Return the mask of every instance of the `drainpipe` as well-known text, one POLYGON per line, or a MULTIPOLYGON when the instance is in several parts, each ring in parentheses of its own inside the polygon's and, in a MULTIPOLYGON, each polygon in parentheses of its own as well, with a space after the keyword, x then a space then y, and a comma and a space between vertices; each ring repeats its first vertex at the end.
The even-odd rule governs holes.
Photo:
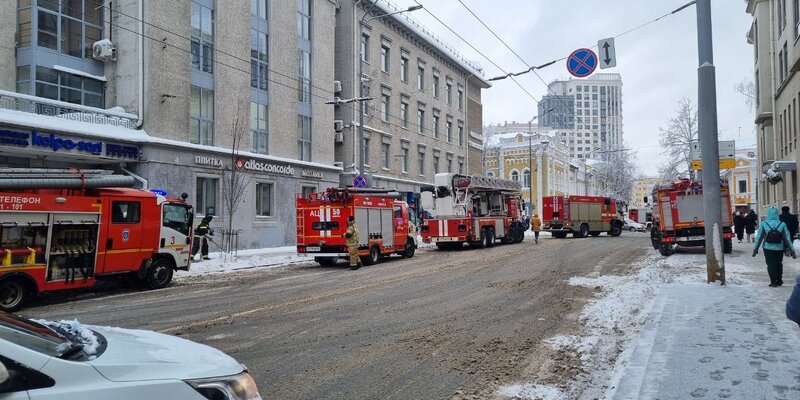
POLYGON ((137 130, 143 126, 144 114, 144 50, 143 45, 144 47, 144 0, 139 0, 139 8, 138 13, 139 25, 138 66, 139 71, 138 76, 138 120, 136 123, 137 130))

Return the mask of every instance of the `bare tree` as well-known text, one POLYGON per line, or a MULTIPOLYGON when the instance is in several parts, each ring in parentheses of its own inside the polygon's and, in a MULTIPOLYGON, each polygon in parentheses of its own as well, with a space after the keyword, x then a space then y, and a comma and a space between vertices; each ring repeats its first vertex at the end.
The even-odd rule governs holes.
POLYGON ((745 97, 745 102, 752 111, 757 101, 757 92, 755 83, 751 80, 747 78, 743 78, 741 81, 734 85, 734 89, 745 97))
POLYGON ((661 136, 659 140, 659 145, 666 151, 667 160, 659 169, 660 176, 665 179, 673 180, 678 177, 688 177, 691 172, 692 154, 692 144, 698 140, 697 109, 690 99, 684 98, 679 101, 675 116, 671 118, 667 121, 667 128, 660 128, 661 136))
MULTIPOLYGON (((237 162, 239 158, 241 145, 248 137, 249 130, 242 117, 242 112, 237 112, 230 131, 231 145, 228 162, 222 176, 222 199, 226 219, 225 223, 226 227, 225 231, 223 235, 222 251, 229 254, 234 252, 236 243, 234 243, 233 219, 239 209, 244 202, 244 195, 251 182, 251 175, 237 169, 237 162)), ((239 111, 244 110, 240 103, 239 111)))
POLYGON ((594 170, 599 184, 602 188, 602 194, 617 199, 626 201, 630 196, 632 190, 636 179, 636 168, 634 162, 637 154, 621 145, 608 145, 606 150, 602 150, 597 152, 600 157, 599 161, 595 163, 594 170))

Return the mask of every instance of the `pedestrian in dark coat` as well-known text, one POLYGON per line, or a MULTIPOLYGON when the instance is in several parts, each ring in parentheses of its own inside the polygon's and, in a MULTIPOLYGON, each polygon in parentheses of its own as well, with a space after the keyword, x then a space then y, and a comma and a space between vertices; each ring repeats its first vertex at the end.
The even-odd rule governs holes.
POLYGON ((790 208, 787 206, 782 207, 782 212, 779 218, 781 222, 785 223, 789 231, 790 235, 790 242, 794 240, 796 236, 798 229, 798 219, 795 215, 790 212, 790 208))
POLYGON ((770 287, 777 287, 782 285, 783 262, 784 252, 789 253, 793 258, 797 258, 795 252, 789 237, 789 232, 786 224, 778 220, 778 210, 774 207, 769 207, 767 214, 767 219, 761 223, 756 235, 756 241, 752 254, 754 258, 757 255, 759 247, 763 244, 764 254, 769 276, 771 280, 770 287))
POLYGON ((786 304, 786 314, 787 318, 791 320, 800 325, 800 276, 798 276, 792 293, 786 304))
POLYGON ((747 236, 747 242, 754 242, 755 240, 754 235, 756 228, 758 224, 758 217, 754 210, 750 210, 745 218, 745 229, 747 236))
POLYGON ((736 212, 733 220, 734 224, 734 230, 739 243, 741 243, 744 236, 745 228, 745 217, 741 215, 741 212, 736 212))

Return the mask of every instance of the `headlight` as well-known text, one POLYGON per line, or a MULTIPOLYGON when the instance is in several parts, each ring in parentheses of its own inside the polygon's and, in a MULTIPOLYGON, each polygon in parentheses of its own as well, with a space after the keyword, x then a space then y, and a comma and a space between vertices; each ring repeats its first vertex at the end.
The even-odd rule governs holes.
POLYGON ((191 380, 185 381, 202 395, 209 400, 262 400, 257 388, 256 384, 251 375, 246 371, 237 375, 225 377, 191 380))

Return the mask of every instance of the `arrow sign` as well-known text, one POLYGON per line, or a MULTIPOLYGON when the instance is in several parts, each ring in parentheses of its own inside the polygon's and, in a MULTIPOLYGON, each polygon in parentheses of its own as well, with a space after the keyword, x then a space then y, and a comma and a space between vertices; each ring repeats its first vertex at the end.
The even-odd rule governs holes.
POLYGON ((601 69, 612 68, 617 65, 616 60, 614 38, 609 38, 598 41, 598 50, 600 58, 599 66, 601 69))

